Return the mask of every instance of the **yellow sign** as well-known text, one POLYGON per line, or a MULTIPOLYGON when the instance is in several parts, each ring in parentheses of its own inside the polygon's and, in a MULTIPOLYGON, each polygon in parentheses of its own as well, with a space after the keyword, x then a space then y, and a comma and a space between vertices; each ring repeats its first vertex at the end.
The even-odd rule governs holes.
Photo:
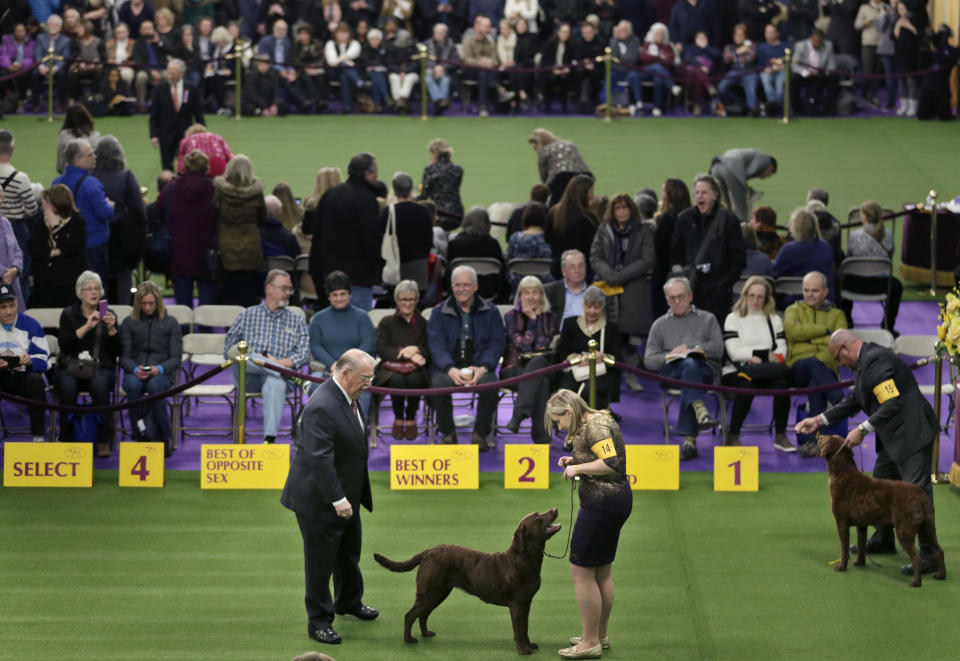
POLYGON ((201 489, 282 489, 288 476, 290 461, 290 446, 282 444, 243 445, 237 444, 202 444, 201 449, 201 489))
POLYGON ((679 448, 675 445, 638 445, 630 444, 625 446, 626 454, 626 471, 631 488, 635 490, 679 490, 679 448))
POLYGON ((4 444, 4 486, 10 487, 21 486, 44 487, 92 487, 93 477, 93 448, 91 443, 54 443, 8 442, 4 444))
POLYGON ((164 444, 160 442, 122 442, 120 445, 118 473, 120 487, 164 487, 164 444))
POLYGON ((506 444, 504 448, 504 487, 510 489, 549 489, 549 474, 550 463, 549 444, 506 444))
POLYGON ((758 491, 759 471, 759 455, 757 447, 724 446, 714 448, 714 491, 758 491))
POLYGON ((420 445, 392 445, 390 455, 390 479, 391 489, 404 490, 471 489, 479 489, 479 447, 475 445, 444 445, 440 446, 420 445))

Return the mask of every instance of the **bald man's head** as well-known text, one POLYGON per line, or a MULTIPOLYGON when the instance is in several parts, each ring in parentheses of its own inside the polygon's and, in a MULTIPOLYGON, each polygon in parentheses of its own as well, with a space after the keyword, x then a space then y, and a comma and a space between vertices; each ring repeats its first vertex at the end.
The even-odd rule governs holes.
POLYGON ((863 342, 856 335, 850 331, 845 329, 839 329, 832 334, 830 338, 828 349, 831 355, 842 365, 851 368, 856 366, 861 346, 863 342))

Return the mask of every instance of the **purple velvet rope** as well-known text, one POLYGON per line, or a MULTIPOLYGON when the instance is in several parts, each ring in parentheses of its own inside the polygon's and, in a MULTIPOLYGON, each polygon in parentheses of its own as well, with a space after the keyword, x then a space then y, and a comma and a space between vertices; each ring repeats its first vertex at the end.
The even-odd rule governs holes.
POLYGON ((231 364, 227 360, 224 364, 217 366, 189 381, 165 391, 123 403, 104 406, 85 406, 52 404, 48 402, 40 402, 4 392, 0 392, 0 398, 25 406, 72 413, 107 413, 146 405, 158 400, 167 398, 208 380, 225 369, 231 364))

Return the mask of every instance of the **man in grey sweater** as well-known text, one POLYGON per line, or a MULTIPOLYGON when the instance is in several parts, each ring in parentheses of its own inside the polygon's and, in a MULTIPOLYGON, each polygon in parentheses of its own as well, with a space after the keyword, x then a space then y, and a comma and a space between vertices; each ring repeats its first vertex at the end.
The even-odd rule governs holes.
MULTIPOLYGON (((716 318, 712 313, 698 310, 692 305, 693 296, 689 281, 683 277, 673 277, 666 282, 663 289, 670 310, 654 322, 650 331, 645 351, 644 362, 647 369, 660 372, 664 376, 689 382, 714 383, 723 353, 723 336, 716 318)), ((699 431, 715 427, 718 423, 709 413, 702 399, 704 391, 682 387, 677 429, 684 437, 679 459, 686 460, 697 457, 696 436, 699 431)))
POLYGON ((728 150, 712 159, 710 173, 720 181, 722 187, 724 205, 743 222, 748 222, 751 217, 753 203, 762 197, 762 192, 756 191, 748 186, 747 181, 754 178, 766 179, 777 171, 776 159, 759 150, 746 148, 728 150))

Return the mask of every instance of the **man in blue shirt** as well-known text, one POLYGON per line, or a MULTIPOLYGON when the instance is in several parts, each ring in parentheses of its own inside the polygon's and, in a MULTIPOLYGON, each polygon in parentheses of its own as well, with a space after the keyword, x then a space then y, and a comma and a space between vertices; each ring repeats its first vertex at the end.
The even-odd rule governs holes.
POLYGON ((583 296, 588 284, 586 280, 587 272, 586 258, 580 250, 571 249, 564 252, 561 256, 561 266, 562 280, 547 284, 544 287, 546 296, 550 302, 552 310, 562 310, 561 322, 568 317, 579 317, 583 312, 583 296))
MULTIPOLYGON (((9 285, 0 284, 0 391, 9 393, 40 402, 45 402, 45 387, 43 376, 47 369, 49 350, 45 334, 39 323, 31 317, 18 313, 18 301, 15 293, 9 285)), ((44 441, 44 422, 45 412, 43 408, 30 406, 28 410, 32 437, 35 442, 44 441)))

